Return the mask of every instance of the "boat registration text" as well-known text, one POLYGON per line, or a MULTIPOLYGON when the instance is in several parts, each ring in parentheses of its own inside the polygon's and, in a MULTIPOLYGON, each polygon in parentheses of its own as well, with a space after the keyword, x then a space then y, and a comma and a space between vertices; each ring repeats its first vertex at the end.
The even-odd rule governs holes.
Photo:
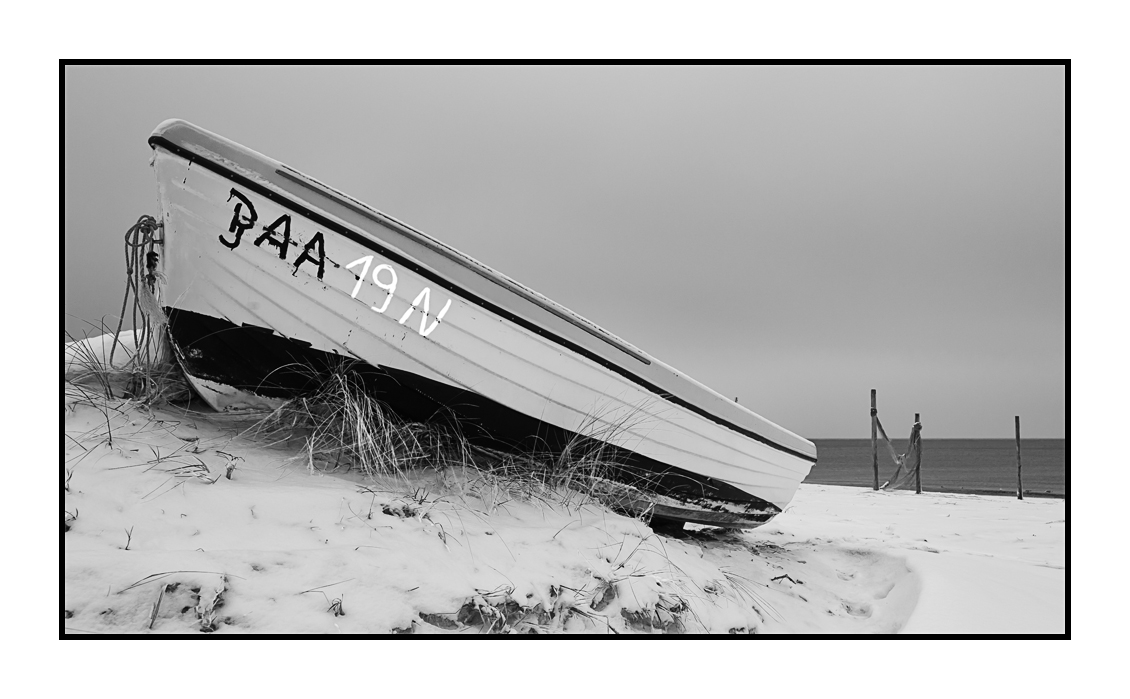
MULTIPOLYGON (((340 290, 353 298, 363 300, 370 296, 371 287, 365 282, 369 278, 377 288, 376 302, 369 306, 370 310, 382 316, 388 309, 396 292, 399 276, 395 267, 387 262, 379 262, 373 267, 376 256, 366 255, 343 266, 349 271, 360 266, 360 272, 353 271, 356 282, 350 291, 340 290)), ((246 232, 254 230, 259 221, 258 211, 249 196, 232 187, 227 202, 235 200, 232 217, 227 231, 218 236, 220 243, 232 251, 239 247, 246 232)), ((292 247, 297 249, 299 243, 291 239, 292 215, 284 212, 270 223, 262 225, 259 235, 254 238, 253 245, 260 248, 266 245, 275 250, 279 258, 285 261, 292 247)), ((432 293, 430 287, 424 285, 397 321, 401 325, 406 325, 415 311, 420 311, 419 334, 425 338, 434 332, 452 305, 450 297, 435 316, 431 315, 432 293)), ((304 265, 313 265, 313 271, 319 280, 323 280, 327 258, 325 237, 321 231, 316 231, 295 259, 291 276, 295 276, 304 265)))

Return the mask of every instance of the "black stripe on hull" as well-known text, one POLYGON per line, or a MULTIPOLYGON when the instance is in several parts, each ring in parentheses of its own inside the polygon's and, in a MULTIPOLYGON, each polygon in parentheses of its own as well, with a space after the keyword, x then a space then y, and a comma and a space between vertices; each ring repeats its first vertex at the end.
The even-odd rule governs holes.
MULTIPOLYGON (((232 171, 213 161, 193 153, 160 136, 152 136, 149 140, 150 147, 159 147, 230 180, 272 201, 296 212, 323 227, 347 238, 411 270, 449 292, 459 295, 487 310, 597 363, 662 398, 749 438, 811 463, 817 462, 815 457, 777 443, 764 436, 710 412, 665 390, 630 370, 596 353, 500 307, 462 287, 453 287, 452 283, 413 261, 381 245, 371 238, 331 220, 327 217, 247 177, 232 171)), ((390 227, 393 222, 378 222, 390 227)))
MULTIPOLYGON (((344 366, 363 380, 368 391, 404 419, 417 422, 454 422, 472 444, 516 453, 560 452, 578 437, 575 433, 526 415, 475 392, 454 387, 402 370, 371 365, 356 359, 312 348, 308 342, 282 337, 268 328, 244 325, 185 310, 167 307, 169 335, 179 350, 175 352, 186 374, 270 398, 290 398, 314 393, 325 375, 344 366)), ((781 511, 777 506, 723 482, 680 469, 623 448, 605 444, 606 453, 621 466, 610 477, 616 481, 675 499, 702 510, 702 518, 680 517, 686 521, 749 527, 764 523, 781 511), (736 507, 742 511, 735 522, 727 522, 728 511, 736 507)))

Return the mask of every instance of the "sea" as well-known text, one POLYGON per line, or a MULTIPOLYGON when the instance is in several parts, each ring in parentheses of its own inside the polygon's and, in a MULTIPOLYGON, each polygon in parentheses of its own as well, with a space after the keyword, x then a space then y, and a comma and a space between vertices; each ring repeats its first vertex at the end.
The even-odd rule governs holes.
MULTIPOLYGON (((1016 443, 1014 439, 923 439, 921 477, 923 490, 931 492, 962 492, 984 494, 1016 495, 1017 479, 1016 443)), ((805 483, 873 487, 872 448, 869 439, 815 439, 819 456, 805 483)), ((1066 498, 1067 493, 1067 452, 1065 439, 1023 439, 1021 443, 1022 481, 1026 496, 1066 498)), ((896 468, 885 445, 880 440, 878 447, 880 485, 892 476, 896 468)), ((895 446, 900 452, 906 447, 906 443, 896 441, 895 446)))

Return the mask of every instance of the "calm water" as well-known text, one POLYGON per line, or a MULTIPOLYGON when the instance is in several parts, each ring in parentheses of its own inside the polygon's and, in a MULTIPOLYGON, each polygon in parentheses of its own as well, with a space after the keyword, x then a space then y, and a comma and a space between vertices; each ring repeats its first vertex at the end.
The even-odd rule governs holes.
MULTIPOLYGON (((964 491, 996 491, 1015 494, 1016 482, 1016 460, 1015 441, 1011 439, 923 439, 922 476, 923 490, 959 492, 964 491)), ((870 439, 817 439, 818 461, 804 482, 871 487, 873 482, 872 459, 870 439)), ((1023 485, 1026 493, 1066 495, 1066 439, 1025 439, 1021 442, 1023 471, 1023 485)), ((879 441, 879 472, 881 484, 893 474, 895 467, 884 444, 879 441)), ((906 445, 905 440, 895 441, 896 449, 901 451, 906 445)))

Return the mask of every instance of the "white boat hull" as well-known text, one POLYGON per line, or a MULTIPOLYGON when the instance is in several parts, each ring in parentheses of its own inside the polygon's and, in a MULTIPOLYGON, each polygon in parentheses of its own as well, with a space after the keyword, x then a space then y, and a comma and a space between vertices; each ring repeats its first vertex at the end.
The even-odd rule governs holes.
MULTIPOLYGON (((210 333, 256 332, 255 337, 285 338, 312 352, 353 358, 418 380, 421 392, 473 397, 572 433, 609 435, 612 444, 656 462, 724 483, 778 509, 786 505, 816 459, 812 443, 746 410, 550 301, 412 229, 267 158, 181 122, 165 122, 152 137, 165 237, 163 305, 168 308, 174 344, 197 391, 218 410, 273 406, 284 397, 269 389, 226 382, 224 366, 206 376, 191 370, 210 333), (178 338, 178 323, 198 334, 178 338)), ((253 365, 257 357, 243 336, 238 351, 253 365)))

